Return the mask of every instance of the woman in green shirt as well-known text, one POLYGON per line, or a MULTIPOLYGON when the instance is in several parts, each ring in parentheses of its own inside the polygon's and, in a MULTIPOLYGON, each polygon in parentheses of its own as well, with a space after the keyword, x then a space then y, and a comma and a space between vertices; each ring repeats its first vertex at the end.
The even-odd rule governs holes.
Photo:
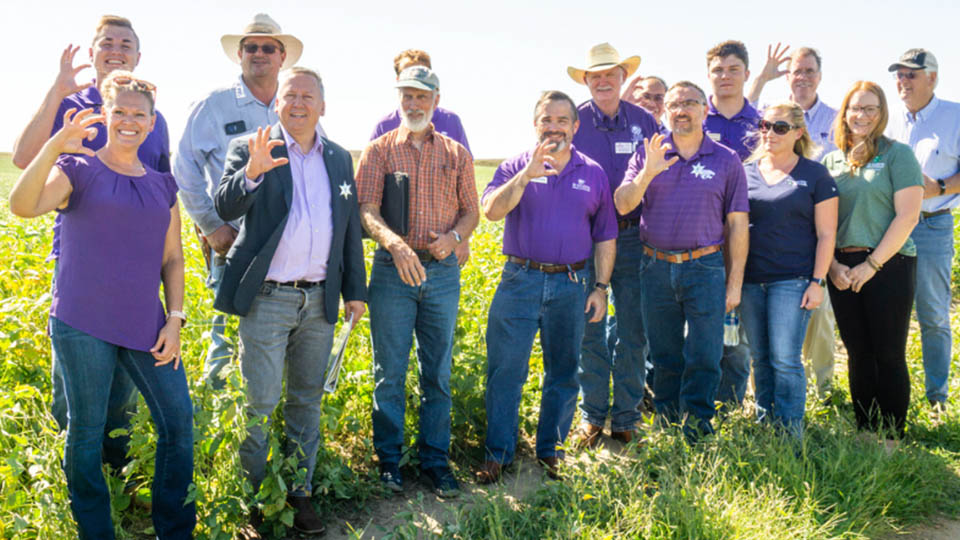
POLYGON ((859 81, 846 94, 835 122, 835 141, 838 149, 824 158, 824 163, 836 180, 839 193, 839 218, 835 257, 831 264, 829 289, 840 334, 849 355, 849 384, 859 429, 902 436, 909 402, 909 376, 904 358, 915 286, 916 251, 910 235, 918 221, 923 195, 923 175, 910 147, 882 136, 888 120, 888 108, 882 89, 873 82, 859 81))

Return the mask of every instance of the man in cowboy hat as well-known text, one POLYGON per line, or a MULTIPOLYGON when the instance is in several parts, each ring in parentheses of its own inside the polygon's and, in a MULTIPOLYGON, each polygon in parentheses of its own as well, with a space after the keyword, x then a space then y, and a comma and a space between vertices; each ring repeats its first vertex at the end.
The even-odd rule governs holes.
MULTIPOLYGON (((636 271, 642 251, 638 230, 639 208, 618 217, 617 257, 609 284, 598 281, 593 257, 586 258, 590 282, 604 288, 612 287, 612 300, 616 307, 616 314, 591 323, 589 313, 582 345, 578 374, 581 396, 580 408, 583 421, 579 435, 581 444, 591 446, 598 442, 608 415, 611 420, 611 437, 625 443, 632 441, 636 423, 640 418, 640 404, 643 398, 646 340, 640 311, 640 291, 636 271), (613 386, 613 404, 609 401, 611 378, 613 386)), ((656 122, 648 111, 621 99, 621 86, 636 71, 641 59, 637 55, 622 60, 616 49, 606 42, 589 49, 586 68, 567 67, 572 80, 588 86, 592 99, 578 106, 579 128, 572 139, 575 149, 596 161, 606 173, 610 188, 606 192, 610 198, 622 181, 629 160, 643 140, 658 132, 656 122)))
MULTIPOLYGON (((274 105, 279 71, 294 65, 302 53, 302 42, 292 35, 282 33, 280 26, 267 14, 257 14, 240 34, 227 34, 220 39, 226 57, 241 66, 241 76, 231 85, 215 90, 193 105, 174 160, 174 171, 184 208, 193 220, 198 230, 209 272, 207 285, 215 291, 222 277, 227 253, 236 238, 239 227, 236 222, 226 222, 219 217, 214 206, 213 196, 222 177, 229 141, 256 132, 257 128, 272 126, 279 121, 274 105)), ((210 344, 205 362, 205 378, 216 388, 224 384, 217 374, 231 360, 232 352, 224 337, 225 315, 219 314, 213 316, 210 344)), ((327 136, 318 124, 321 135, 327 136)))

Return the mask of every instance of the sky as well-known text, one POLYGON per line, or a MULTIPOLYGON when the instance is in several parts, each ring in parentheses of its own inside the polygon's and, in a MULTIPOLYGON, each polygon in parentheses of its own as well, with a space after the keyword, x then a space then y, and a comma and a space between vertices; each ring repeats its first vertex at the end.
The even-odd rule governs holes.
MULTIPOLYGON (((589 99, 589 91, 566 75, 567 66, 585 67, 587 51, 595 44, 609 41, 624 57, 636 54, 643 58, 638 73, 658 75, 671 82, 687 78, 707 89, 705 51, 722 40, 739 39, 748 46, 752 76, 762 71, 768 43, 814 46, 824 58, 820 98, 836 107, 854 80, 866 79, 881 83, 894 110, 901 105, 887 67, 910 47, 925 47, 936 55, 941 68, 937 96, 960 102, 960 49, 955 42, 960 4, 930 0, 861 2, 832 0, 713 2, 686 0, 654 3, 641 0, 523 2, 518 0, 390 2, 380 0, 337 2, 167 0, 160 2, 51 2, 42 0, 5 7, 5 33, 10 37, 5 60, 8 72, 0 89, 0 151, 10 151, 56 77, 60 53, 70 42, 84 47, 76 57, 84 62, 100 14, 116 14, 130 18, 141 40, 142 59, 135 73, 158 86, 157 108, 166 116, 174 150, 183 130, 190 104, 214 89, 234 83, 241 69, 224 55, 219 42, 221 35, 239 33, 257 12, 265 12, 305 44, 299 64, 319 70, 326 88, 326 116, 320 120, 331 139, 350 149, 362 150, 378 120, 397 106, 392 59, 401 50, 415 47, 429 52, 441 83, 440 105, 460 115, 476 158, 505 158, 527 150, 534 141, 532 107, 543 89, 566 91, 577 103, 589 99)), ((774 102, 788 97, 786 81, 782 78, 768 84, 761 101, 774 102)), ((86 70, 77 79, 92 80, 93 70, 86 70)))

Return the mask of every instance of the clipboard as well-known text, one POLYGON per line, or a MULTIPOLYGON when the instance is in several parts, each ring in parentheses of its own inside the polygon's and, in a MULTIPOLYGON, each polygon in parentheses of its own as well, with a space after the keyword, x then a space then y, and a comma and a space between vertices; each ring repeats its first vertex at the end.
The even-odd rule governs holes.
MULTIPOLYGON (((389 228, 395 233, 402 237, 406 236, 409 231, 409 174, 405 172, 395 172, 385 174, 380 209, 380 214, 389 228)), ((367 232, 363 228, 363 238, 370 238, 367 232)))
POLYGON ((327 366, 324 382, 324 391, 328 393, 332 393, 336 391, 340 370, 341 372, 344 354, 348 338, 354 326, 353 313, 351 313, 350 318, 346 320, 334 337, 333 344, 327 366))

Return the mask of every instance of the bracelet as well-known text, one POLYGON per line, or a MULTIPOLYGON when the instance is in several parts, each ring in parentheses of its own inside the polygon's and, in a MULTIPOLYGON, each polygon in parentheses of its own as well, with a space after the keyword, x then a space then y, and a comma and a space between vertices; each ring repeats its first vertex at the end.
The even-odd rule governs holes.
POLYGON ((871 253, 871 255, 867 255, 865 260, 868 264, 875 272, 879 272, 882 268, 883 265, 879 263, 873 258, 871 253))
POLYGON ((176 310, 172 310, 168 312, 167 319, 168 320, 171 318, 177 318, 181 319, 181 328, 186 326, 187 318, 184 312, 176 310))

